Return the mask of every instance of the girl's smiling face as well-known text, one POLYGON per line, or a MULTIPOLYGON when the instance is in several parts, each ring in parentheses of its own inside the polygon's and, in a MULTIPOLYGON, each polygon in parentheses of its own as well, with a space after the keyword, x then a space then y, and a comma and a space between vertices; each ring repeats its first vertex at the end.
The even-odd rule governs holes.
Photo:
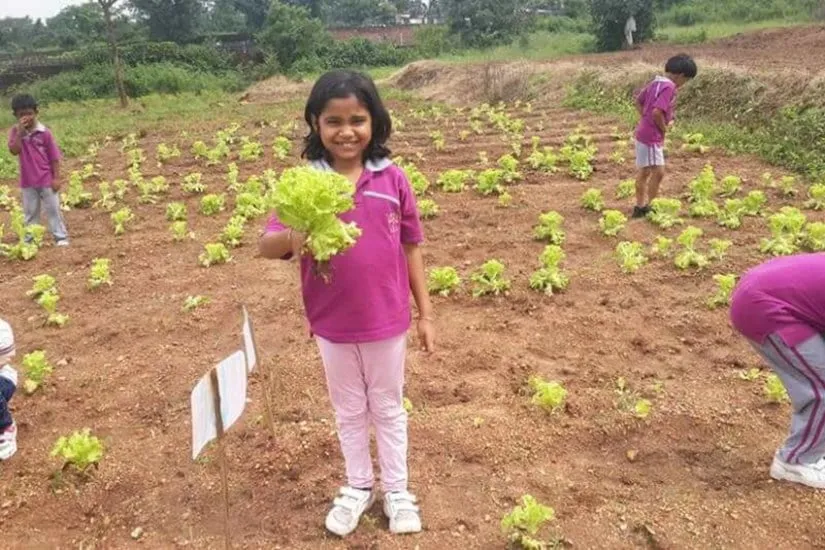
POLYGON ((364 152, 372 140, 372 118, 368 109, 354 96, 332 99, 327 102, 317 122, 318 126, 317 130, 324 148, 330 155, 333 163, 362 161, 364 152))

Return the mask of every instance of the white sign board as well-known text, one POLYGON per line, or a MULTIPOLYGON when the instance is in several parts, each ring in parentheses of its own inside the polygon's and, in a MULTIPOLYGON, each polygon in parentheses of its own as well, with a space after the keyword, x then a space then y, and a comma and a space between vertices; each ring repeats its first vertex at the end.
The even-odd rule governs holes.
POLYGON ((254 338, 254 335, 251 323, 246 307, 243 305, 243 324, 242 328, 243 340, 248 372, 252 373, 257 363, 257 355, 254 338))
MULTIPOLYGON (((224 431, 228 430, 242 415, 246 401, 247 385, 247 376, 245 355, 243 351, 236 351, 217 365, 218 393, 220 398, 221 416, 224 431)), ((196 385, 191 394, 193 461, 197 457, 206 445, 217 437, 216 412, 211 377, 207 372, 196 385)))

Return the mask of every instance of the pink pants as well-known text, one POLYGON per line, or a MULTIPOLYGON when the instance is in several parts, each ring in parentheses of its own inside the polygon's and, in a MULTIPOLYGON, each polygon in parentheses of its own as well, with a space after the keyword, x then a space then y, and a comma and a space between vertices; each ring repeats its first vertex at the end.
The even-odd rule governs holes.
POLYGON ((316 336, 324 365, 329 393, 335 411, 339 438, 345 461, 348 485, 357 488, 371 488, 375 481, 370 450, 369 423, 375 428, 382 485, 385 492, 406 491, 408 481, 407 458, 407 416, 403 406, 404 371, 407 339, 405 334, 388 340, 359 344, 337 344, 316 336))

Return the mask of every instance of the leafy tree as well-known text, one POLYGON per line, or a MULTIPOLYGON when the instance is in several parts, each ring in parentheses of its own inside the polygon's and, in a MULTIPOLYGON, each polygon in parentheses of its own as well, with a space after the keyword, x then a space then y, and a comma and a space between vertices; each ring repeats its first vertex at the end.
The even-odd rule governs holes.
POLYGON ((10 51, 25 51, 46 45, 54 44, 41 20, 33 20, 29 17, 19 18, 8 18, 0 19, 0 47, 10 51))
POLYGON ((259 31, 265 26, 267 18, 273 0, 232 0, 234 7, 246 17, 246 28, 250 31, 255 32, 259 31))
POLYGON ((287 0, 287 3, 291 5, 303 7, 309 10, 310 15, 315 18, 322 18, 325 7, 329 0, 287 0))
POLYGON ((159 41, 170 41, 182 43, 192 39, 198 32, 198 27, 204 8, 203 4, 198 0, 131 0, 131 4, 140 19, 147 23, 151 39, 159 41))
POLYGON ((245 14, 236 7, 234 0, 213 0, 205 5, 206 11, 204 15, 203 30, 209 32, 240 32, 247 28, 246 18, 245 14))
POLYGON ((289 69, 298 59, 314 57, 321 46, 330 39, 320 20, 310 17, 309 11, 302 7, 288 5, 278 0, 274 0, 271 5, 264 28, 258 35, 258 42, 261 48, 267 53, 273 55, 283 69, 289 69))
POLYGON ((590 10, 598 46, 600 50, 609 51, 621 49, 625 39, 624 30, 626 22, 631 15, 636 19, 637 31, 634 35, 634 41, 639 42, 651 39, 655 29, 654 6, 654 0, 590 0, 590 10))
POLYGON ((527 31, 527 21, 524 15, 524 0, 444 0, 445 15, 451 32, 460 36, 463 43, 468 46, 475 47, 487 47, 500 44, 508 44, 527 31))
POLYGON ((102 9, 96 2, 90 2, 86 4, 66 7, 55 16, 47 20, 47 26, 61 47, 72 48, 84 44, 105 40, 106 26, 102 9))

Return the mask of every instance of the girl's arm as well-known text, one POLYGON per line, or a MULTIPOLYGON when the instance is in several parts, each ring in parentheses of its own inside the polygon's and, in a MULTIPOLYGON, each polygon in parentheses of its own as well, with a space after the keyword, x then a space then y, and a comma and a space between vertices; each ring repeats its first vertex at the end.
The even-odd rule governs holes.
POLYGON ((284 229, 284 230, 265 233, 259 240, 259 252, 262 257, 270 259, 288 259, 301 249, 306 239, 303 235, 290 229, 284 229))
POLYGON ((404 248, 408 266, 410 287, 419 313, 418 332, 422 347, 426 351, 430 352, 434 350, 433 309, 427 288, 423 257, 420 247, 416 244, 404 244, 404 248))

